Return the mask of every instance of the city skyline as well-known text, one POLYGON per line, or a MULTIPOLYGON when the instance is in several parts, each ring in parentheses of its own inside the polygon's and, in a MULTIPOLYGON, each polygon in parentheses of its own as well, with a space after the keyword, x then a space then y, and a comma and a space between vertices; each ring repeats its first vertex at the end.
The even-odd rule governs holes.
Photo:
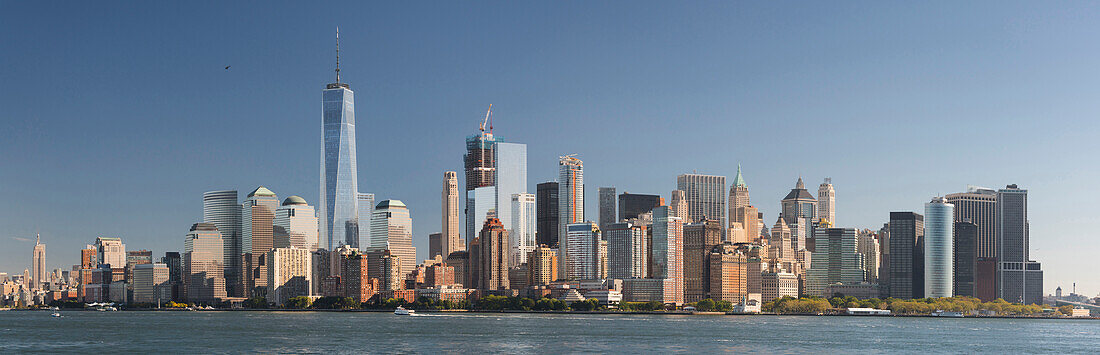
MULTIPOLYGON (((679 70, 657 70, 654 80, 685 90, 697 82, 710 84, 690 98, 613 73, 616 83, 646 97, 686 103, 647 104, 636 110, 611 109, 627 101, 609 85, 583 81, 592 87, 580 90, 596 100, 565 93, 576 88, 557 81, 531 90, 558 95, 538 99, 493 86, 520 74, 528 81, 567 70, 560 68, 527 73, 545 62, 528 60, 468 87, 455 81, 476 77, 457 65, 445 68, 464 74, 443 77, 453 87, 477 93, 421 89, 428 78, 416 76, 413 64, 383 68, 403 56, 378 54, 408 47, 379 35, 380 25, 363 25, 342 16, 344 78, 360 92, 358 154, 360 169, 359 192, 377 194, 377 200, 404 200, 413 212, 413 243, 419 261, 427 258, 428 234, 440 232, 439 173, 462 170, 462 139, 475 133, 485 105, 493 103, 497 134, 527 145, 527 193, 558 175, 553 158, 575 152, 585 163, 585 196, 597 196, 597 186, 614 186, 621 192, 669 196, 678 175, 694 173, 733 177, 740 162, 765 226, 776 220, 784 194, 800 174, 810 187, 829 176, 835 183, 839 227, 878 229, 896 211, 923 213, 923 204, 934 196, 963 192, 968 184, 996 188, 1015 183, 1029 191, 1031 258, 1044 262, 1044 295, 1075 282, 1083 294, 1095 294, 1100 287, 1085 271, 1091 266, 1086 252, 1098 245, 1072 229, 1096 219, 1071 207, 1081 203, 1075 188, 1099 176, 1096 170, 1071 170, 1068 177, 1057 169, 1076 169, 1082 154, 1098 148, 1082 134, 1097 125, 1085 119, 1091 111, 1073 111, 1082 119, 1063 118, 1059 123, 1077 123, 1076 129, 1055 129, 1031 121, 1047 114, 1034 109, 1012 116, 1011 126, 991 127, 994 119, 951 121, 971 115, 1011 115, 987 100, 980 110, 961 108, 962 102, 941 95, 921 96, 941 106, 914 115, 945 126, 945 130, 931 130, 880 115, 916 107, 903 98, 876 96, 857 82, 844 82, 864 90, 844 100, 885 98, 887 103, 826 104, 828 74, 805 78, 815 88, 800 92, 794 82, 770 83, 759 78, 744 83, 734 79, 748 71, 719 72, 731 82, 719 85, 692 71, 683 82, 669 77, 679 70), (928 139, 953 142, 980 128, 1024 144, 982 148, 979 140, 965 159, 943 149, 921 146, 928 139), (691 130, 703 124, 747 128, 738 138, 757 133, 771 139, 786 136, 790 128, 802 131, 804 141, 769 144, 765 138, 732 148, 717 130, 691 130), (781 105, 785 100, 754 106, 745 103, 723 106, 714 103, 734 98, 741 103, 758 99, 754 89, 774 95, 789 92, 807 100, 808 112, 781 105), (639 138, 595 145, 613 126, 639 138), (902 157, 921 164, 943 163, 937 173, 891 161, 902 157), (652 165, 616 162, 625 154, 662 162, 655 171, 652 165), (429 109, 408 107, 409 102, 451 96, 429 109), (826 143, 830 159, 814 159, 806 152, 826 143), (670 149, 662 143, 674 138, 683 129, 684 149, 670 149), (1023 139, 1028 135, 1062 138, 1057 142, 1023 139), (828 121, 817 120, 812 108, 824 108, 828 121), (851 134, 843 131, 863 124, 871 127, 851 134), (406 151, 378 149, 418 145, 406 151), (414 77, 416 85, 400 83, 403 77, 414 77), (565 127, 546 127, 540 122, 554 122, 565 127), (595 106, 600 99, 612 102, 609 106, 595 106), (579 133, 568 127, 591 127, 579 133), (881 149, 861 153, 869 145, 881 149)), ((203 220, 202 193, 218 190, 250 191, 264 185, 284 196, 299 195, 320 210, 317 181, 317 92, 331 77, 331 24, 306 21, 311 27, 295 39, 291 65, 267 62, 240 51, 225 59, 212 52, 249 36, 273 41, 289 33, 239 35, 220 42, 207 34, 198 36, 216 46, 199 52, 200 61, 167 74, 165 80, 184 84, 153 87, 138 95, 164 116, 140 131, 157 137, 129 140, 106 130, 133 123, 137 113, 124 109, 103 109, 82 98, 37 112, 31 106, 40 102, 14 91, 0 97, 1 116, 15 128, 0 135, 0 149, 13 153, 0 159, 0 190, 20 204, 0 207, 0 271, 16 273, 27 267, 34 234, 39 232, 50 247, 46 270, 73 265, 82 246, 99 237, 120 237, 135 250, 182 251, 179 241, 188 226, 203 220), (80 191, 77 199, 109 204, 113 213, 83 210, 93 206, 65 194, 66 207, 80 209, 71 221, 59 222, 45 218, 62 200, 50 190, 69 183, 80 191), (263 84, 273 97, 259 98, 231 85, 243 80, 263 84), (64 117, 88 108, 87 117, 105 129, 78 123, 68 128, 64 117), (294 65, 293 79, 264 79, 267 71, 286 69, 294 65), (103 135, 110 144, 76 136, 84 130, 103 135), (221 120, 231 120, 225 132, 207 132, 221 120), (244 102, 212 100, 217 95, 243 96, 244 102), (153 162, 160 160, 182 160, 183 169, 153 162), (231 70, 220 69, 223 61, 235 61, 231 70), (262 140, 245 132, 251 126, 262 140)), ((135 79, 150 79, 144 74, 93 84, 81 77, 67 91, 104 88, 107 94, 135 79)), ((30 74, 14 73, 4 89, 41 87, 30 74)), ((104 69, 92 73, 93 78, 121 69, 101 61, 116 57, 101 53, 89 60, 104 69)), ((139 54, 139 47, 118 46, 141 59, 154 59, 173 50, 156 46, 153 54, 139 54)), ((597 221, 598 198, 587 198, 582 220, 597 221)), ((630 62, 632 68, 658 67, 669 57, 630 62)), ((42 56, 52 53, 20 41, 12 47, 42 56)), ((785 62, 800 72, 829 66, 785 62)), ((153 33, 180 35, 171 24, 153 28, 153 33)), ((638 45, 670 44, 670 38, 657 36, 638 45)), ((873 68, 861 80, 886 80, 873 68)), ((607 28, 597 32, 614 39, 626 35, 607 28)), ((956 81, 938 76, 930 89, 956 81)), ((0 64, 20 67, 23 59, 8 58, 0 64)), ((55 73, 46 73, 45 82, 65 82, 55 73)), ((473 31, 512 25, 502 20, 473 31)), ((20 26, 25 20, 13 19, 0 27, 20 26)), ((945 65, 934 69, 963 70, 966 66, 945 65)), ((854 67, 839 67, 846 73, 866 73, 854 67)), ((705 57, 699 48, 686 44, 693 54, 705 57)), ((1006 98, 1025 93, 999 90, 1006 98)), ((137 68, 165 70, 144 62, 137 68)), ((1005 70, 1023 66, 997 62, 1005 70)), ((61 35, 38 28, 46 38, 61 35)), ((904 74, 903 83, 922 84, 904 74)), ((729 47, 714 56, 727 58, 729 47)), ((845 56, 826 50, 837 60, 845 56)), ((713 59, 704 68, 715 69, 713 59)))

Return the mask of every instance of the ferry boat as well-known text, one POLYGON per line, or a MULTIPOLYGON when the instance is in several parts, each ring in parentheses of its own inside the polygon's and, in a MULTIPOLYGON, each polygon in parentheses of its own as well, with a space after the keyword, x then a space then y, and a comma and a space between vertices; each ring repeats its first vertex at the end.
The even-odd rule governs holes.
POLYGON ((62 315, 60 313, 56 312, 51 314, 52 317, 62 317, 62 315))
POLYGON ((410 310, 405 308, 401 306, 398 306, 394 312, 395 315, 403 315, 410 316, 415 314, 415 310, 410 310))
POLYGON ((938 311, 932 313, 931 316, 942 317, 948 317, 961 318, 965 315, 961 312, 948 311, 940 310, 936 310, 938 311))

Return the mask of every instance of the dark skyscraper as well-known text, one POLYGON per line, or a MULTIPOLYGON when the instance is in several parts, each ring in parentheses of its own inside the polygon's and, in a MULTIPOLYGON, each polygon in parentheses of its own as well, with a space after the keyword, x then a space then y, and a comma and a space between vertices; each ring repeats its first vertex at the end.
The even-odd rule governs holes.
POLYGON ((618 222, 617 218, 616 189, 615 187, 600 187, 598 190, 599 225, 601 229, 605 229, 610 225, 618 222))
POLYGON ((558 182, 545 182, 537 185, 536 197, 537 229, 536 240, 537 244, 557 248, 558 242, 559 224, 558 182))
POLYGON ((889 274, 889 288, 890 296, 903 299, 922 298, 924 294, 923 285, 924 280, 923 269, 923 215, 911 212, 890 212, 890 230, 889 251, 890 257, 889 274))
POLYGON ((637 194, 632 194, 625 192, 618 196, 618 218, 620 221, 633 218, 637 218, 641 214, 651 212, 653 208, 665 204, 663 199, 660 195, 637 194))
POLYGON ((953 295, 960 296, 976 297, 975 285, 977 254, 977 246, 978 226, 968 221, 962 222, 955 222, 954 229, 954 243, 953 247, 954 255, 954 272, 953 276, 954 288, 953 295))
POLYGON ((1041 304, 1043 276, 1040 263, 1029 259, 1029 223, 1027 213, 1027 190, 1019 189, 1017 185, 1012 184, 997 191, 997 203, 996 244, 999 249, 998 257, 997 282, 998 296, 1008 302, 1020 302, 1026 304, 1041 304))

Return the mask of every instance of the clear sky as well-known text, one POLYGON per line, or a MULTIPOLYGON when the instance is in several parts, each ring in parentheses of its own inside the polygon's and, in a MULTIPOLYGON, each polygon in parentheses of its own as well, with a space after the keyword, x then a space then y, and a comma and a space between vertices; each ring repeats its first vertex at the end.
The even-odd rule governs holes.
MULTIPOLYGON (((668 196, 678 174, 694 171, 732 176, 741 162, 753 201, 772 225, 781 200, 801 174, 812 192, 825 176, 835 182, 839 226, 878 229, 893 211, 919 211, 931 197, 964 190, 967 184, 995 187, 1015 183, 1030 191, 1031 257, 1044 263, 1046 292, 1077 282, 1079 294, 1097 295, 1097 215, 1093 210, 1100 134, 1100 27, 1097 3, 995 2, 806 2, 754 3, 726 2, 426 2, 396 5, 376 3, 252 2, 248 3, 84 2, 53 3, 4 1, 0 3, 0 196, 0 271, 15 273, 29 267, 35 232, 42 232, 50 269, 79 263, 79 248, 100 236, 121 236, 130 250, 179 251, 189 225, 201 220, 201 194, 207 190, 269 187, 281 197, 300 195, 316 205, 319 190, 321 89, 334 79, 334 31, 340 26, 342 77, 356 92, 360 190, 407 202, 413 214, 415 244, 422 259, 427 253, 427 234, 440 231, 440 191, 443 171, 461 171, 464 136, 474 134, 488 104, 494 104, 495 134, 528 145, 529 186, 555 179, 558 155, 577 153, 584 162, 589 197, 600 186, 668 196)), ((596 220, 596 198, 586 201, 587 218, 596 220)))

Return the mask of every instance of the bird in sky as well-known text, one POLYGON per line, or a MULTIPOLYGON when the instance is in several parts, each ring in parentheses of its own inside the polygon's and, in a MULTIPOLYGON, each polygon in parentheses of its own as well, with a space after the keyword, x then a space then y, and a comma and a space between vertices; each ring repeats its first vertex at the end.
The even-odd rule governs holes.
POLYGON ((227 66, 226 65, 225 70, 227 70, 231 67, 229 66, 227 66))

